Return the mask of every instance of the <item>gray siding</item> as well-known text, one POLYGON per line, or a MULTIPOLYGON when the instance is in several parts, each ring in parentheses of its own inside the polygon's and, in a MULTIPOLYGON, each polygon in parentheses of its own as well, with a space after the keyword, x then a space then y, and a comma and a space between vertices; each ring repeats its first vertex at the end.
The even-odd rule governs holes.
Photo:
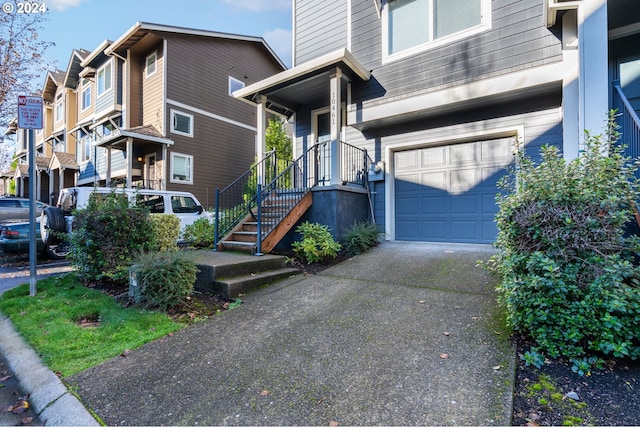
POLYGON ((409 57, 382 65, 382 30, 383 20, 378 18, 373 2, 369 0, 353 0, 352 13, 353 30, 352 43, 352 52, 366 68, 373 70, 373 79, 364 85, 354 85, 353 102, 362 102, 364 107, 393 99, 435 91, 552 63, 562 61, 561 43, 558 26, 551 29, 545 27, 543 17, 543 2, 539 0, 492 0, 492 28, 464 39, 427 50, 409 57))
MULTIPOLYGON (((347 22, 348 17, 346 0, 296 0, 295 5, 296 10, 295 21, 295 53, 294 64, 298 65, 330 52, 347 47, 347 22)), ((372 4, 371 0, 367 0, 372 4)))

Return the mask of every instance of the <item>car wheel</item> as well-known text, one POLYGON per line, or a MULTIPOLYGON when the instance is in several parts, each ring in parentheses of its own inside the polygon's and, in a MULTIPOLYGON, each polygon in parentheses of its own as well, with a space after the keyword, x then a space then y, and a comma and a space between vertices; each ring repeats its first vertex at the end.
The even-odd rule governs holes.
POLYGON ((66 242, 55 245, 45 245, 43 251, 44 254, 49 258, 53 260, 58 260, 65 259, 69 249, 69 244, 66 242))
POLYGON ((56 245, 62 241, 58 233, 66 233, 66 224, 64 214, 61 208, 51 207, 46 207, 42 213, 40 224, 40 230, 41 238, 46 246, 51 246, 56 245))

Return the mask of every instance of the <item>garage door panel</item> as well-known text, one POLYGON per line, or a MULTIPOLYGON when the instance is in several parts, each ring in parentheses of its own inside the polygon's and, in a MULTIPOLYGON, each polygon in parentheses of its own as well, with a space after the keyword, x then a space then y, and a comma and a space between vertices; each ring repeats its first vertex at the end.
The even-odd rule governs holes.
POLYGON ((396 208, 397 215, 403 217, 409 215, 417 215, 421 212, 419 211, 420 203, 420 197, 403 197, 397 199, 396 208))
POLYGON ((478 203, 479 196, 472 194, 465 194, 455 197, 450 197, 450 210, 451 214, 475 214, 478 210, 478 203))
POLYGON ((448 204, 449 198, 445 193, 441 195, 423 196, 421 200, 421 213, 426 214, 443 214, 447 213, 449 208, 448 204))
POLYGON ((478 221, 474 220, 468 220, 464 221, 458 220, 452 220, 451 223, 451 237, 452 241, 457 241, 472 242, 478 240, 478 221))
POLYGON ((499 178, 505 174, 505 169, 513 159, 511 137, 501 139, 422 148, 395 153, 396 238, 400 240, 444 241, 459 242, 491 243, 495 240, 497 229, 494 220, 498 207, 495 201, 495 196, 498 190, 496 185, 499 178), (415 174, 419 175, 419 184, 415 174))

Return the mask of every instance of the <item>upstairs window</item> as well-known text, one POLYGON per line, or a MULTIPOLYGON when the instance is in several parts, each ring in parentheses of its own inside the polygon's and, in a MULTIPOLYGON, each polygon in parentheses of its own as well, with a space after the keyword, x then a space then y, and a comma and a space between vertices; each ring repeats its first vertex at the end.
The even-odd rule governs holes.
POLYGON ((63 103, 62 94, 58 94, 56 97, 55 101, 54 112, 54 120, 56 123, 62 121, 63 117, 63 103))
POLYGON ((84 111, 91 107, 91 88, 87 83, 83 83, 83 87, 81 94, 81 111, 84 111))
POLYGON ((233 92, 237 90, 243 89, 245 87, 245 83, 233 77, 229 76, 229 96, 233 96, 233 92))
POLYGON ((193 116, 191 115, 173 110, 171 110, 171 132, 182 135, 193 137, 193 116))
POLYGON ((146 57, 145 68, 145 76, 148 77, 156 73, 157 67, 157 52, 153 52, 153 53, 149 55, 146 57))
POLYGON ((404 57, 454 40, 463 38, 490 28, 490 12, 491 4, 489 0, 389 0, 384 12, 385 23, 383 34, 385 48, 384 53, 384 59, 393 60, 400 57, 404 57))
POLYGON ((97 97, 111 90, 112 86, 112 63, 111 61, 99 69, 97 73, 97 97))

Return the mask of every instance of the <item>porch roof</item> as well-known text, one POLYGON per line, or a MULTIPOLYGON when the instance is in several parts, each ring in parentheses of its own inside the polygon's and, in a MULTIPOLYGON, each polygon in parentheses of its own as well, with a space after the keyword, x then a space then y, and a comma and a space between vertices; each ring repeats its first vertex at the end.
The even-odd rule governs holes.
POLYGON ((79 166, 76 160, 76 156, 74 154, 62 152, 54 152, 49 163, 48 169, 52 170, 61 169, 66 169, 79 170, 79 166))
POLYGON ((234 97, 249 103, 257 104, 262 96, 266 96, 268 100, 267 105, 269 109, 288 116, 298 110, 302 104, 308 104, 323 98, 328 98, 329 88, 329 77, 336 68, 340 68, 346 78, 351 80, 358 79, 365 81, 369 80, 370 72, 353 55, 349 50, 344 48, 339 50, 329 53, 290 69, 279 73, 234 92, 234 97))
POLYGON ((140 126, 129 129, 117 129, 94 144, 97 146, 110 146, 113 148, 124 149, 126 148, 118 146, 125 143, 127 138, 132 138, 136 140, 144 142, 159 143, 169 145, 173 145, 174 141, 165 137, 151 125, 144 126, 140 126))

